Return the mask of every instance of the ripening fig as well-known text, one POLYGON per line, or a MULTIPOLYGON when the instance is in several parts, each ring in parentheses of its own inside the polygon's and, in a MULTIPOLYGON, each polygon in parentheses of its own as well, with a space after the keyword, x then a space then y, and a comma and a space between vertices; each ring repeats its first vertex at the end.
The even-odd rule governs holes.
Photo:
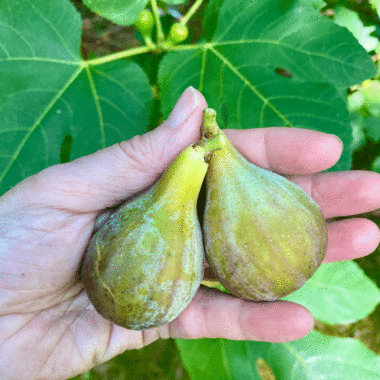
POLYGON ((327 247, 327 232, 324 219, 318 206, 308 194, 302 189, 282 176, 256 166, 242 156, 216 124, 216 112, 207 108, 204 113, 203 134, 205 138, 218 136, 224 143, 223 149, 214 152, 210 158, 206 178, 206 201, 203 228, 206 256, 209 265, 223 286, 233 294, 242 298, 258 301, 273 301, 285 296, 300 288, 313 274, 323 261, 327 247))
POLYGON ((205 147, 200 145, 187 147, 174 161, 155 185, 148 191, 123 204, 92 237, 82 266, 82 279, 91 302, 102 316, 118 325, 135 330, 147 329, 169 323, 179 315, 190 302, 202 281, 204 252, 200 226, 196 210, 198 196, 208 165, 205 160, 205 147))

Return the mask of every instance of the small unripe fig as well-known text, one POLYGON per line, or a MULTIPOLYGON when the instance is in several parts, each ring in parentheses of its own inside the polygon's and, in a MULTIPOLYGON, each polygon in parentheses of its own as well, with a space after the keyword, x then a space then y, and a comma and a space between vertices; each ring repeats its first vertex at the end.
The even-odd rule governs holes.
POLYGON ((171 26, 167 42, 170 45, 175 45, 180 43, 184 41, 188 36, 188 29, 186 25, 180 23, 176 23, 171 26))
POLYGON ((138 19, 135 23, 135 25, 136 29, 140 32, 143 37, 150 37, 154 26, 154 19, 152 14, 151 11, 147 10, 143 10, 140 15, 138 19))
POLYGON ((258 301, 273 301, 292 293, 303 285, 314 273, 325 257, 327 246, 327 231, 324 219, 318 206, 304 190, 282 176, 256 166, 242 156, 216 124, 216 112, 207 108, 204 112, 203 135, 206 139, 218 135, 224 142, 224 147, 212 154, 206 176, 206 200, 203 229, 207 261, 222 285, 233 294, 242 298, 258 301))
POLYGON ((159 180, 150 190, 124 203, 118 209, 92 237, 82 267, 82 279, 91 302, 102 316, 116 324, 129 329, 139 330, 151 328, 166 324, 176 318, 190 302, 202 281, 204 252, 201 231, 196 209, 198 196, 208 165, 205 161, 205 148, 199 145, 187 147, 174 161, 159 180))

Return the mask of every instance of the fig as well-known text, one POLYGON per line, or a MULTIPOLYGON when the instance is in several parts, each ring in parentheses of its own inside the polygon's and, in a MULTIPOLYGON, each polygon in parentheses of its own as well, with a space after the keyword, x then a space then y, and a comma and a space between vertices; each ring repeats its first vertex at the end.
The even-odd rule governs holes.
POLYGON ((184 24, 178 23, 174 23, 171 27, 169 33, 166 43, 166 47, 171 47, 171 46, 179 44, 185 40, 188 36, 189 31, 188 30, 187 26, 184 24))
POLYGON ((206 148, 201 145, 187 147, 174 161, 159 180, 147 191, 127 201, 118 208, 91 238, 82 267, 82 279, 91 302, 99 313, 105 318, 120 326, 135 330, 148 329, 169 323, 179 315, 191 301, 202 280, 204 253, 201 231, 196 209, 198 195, 206 173, 208 165, 205 160, 206 148))
POLYGON ((154 25, 154 18, 151 11, 146 9, 141 12, 141 13, 138 19, 136 20, 135 25, 136 29, 140 32, 142 36, 151 38, 151 36, 154 25))
POLYGON ((205 109, 202 130, 204 139, 217 136, 224 141, 224 148, 214 152, 210 158, 206 178, 206 202, 204 211, 203 228, 206 258, 211 268, 222 285, 235 296, 256 301, 275 301, 297 290, 313 275, 324 259, 327 247, 327 231, 324 219, 318 206, 304 190, 284 177, 255 165, 242 156, 219 128, 216 121, 216 112, 212 109, 205 109))

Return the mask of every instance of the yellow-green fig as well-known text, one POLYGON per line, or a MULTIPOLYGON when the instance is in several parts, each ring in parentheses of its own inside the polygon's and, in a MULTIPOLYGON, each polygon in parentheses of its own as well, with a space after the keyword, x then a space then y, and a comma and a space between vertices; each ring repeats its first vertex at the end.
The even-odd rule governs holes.
POLYGON ((206 202, 204 214, 203 228, 206 256, 208 263, 222 285, 233 294, 242 298, 259 301, 271 301, 279 299, 297 290, 313 275, 324 259, 327 247, 327 231, 324 219, 318 206, 308 194, 298 186, 280 175, 258 167, 250 162, 237 151, 216 123, 216 111, 207 108, 204 112, 203 134, 206 139, 217 136, 224 141, 224 147, 211 155, 206 176, 206 202))
POLYGON ((208 165, 205 161, 205 148, 199 145, 188 147, 177 157, 157 183, 148 191, 123 204, 92 237, 82 267, 82 279, 91 302, 102 316, 118 325, 131 329, 138 330, 152 328, 168 323, 177 317, 191 301, 201 283, 203 272, 204 251, 200 226, 196 210, 198 196, 208 165))

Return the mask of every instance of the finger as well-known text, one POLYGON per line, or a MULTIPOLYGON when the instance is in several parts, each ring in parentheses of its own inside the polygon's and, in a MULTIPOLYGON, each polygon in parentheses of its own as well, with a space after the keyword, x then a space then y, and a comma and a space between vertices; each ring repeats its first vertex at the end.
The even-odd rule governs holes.
POLYGON ((319 173, 313 176, 297 177, 292 177, 291 180, 304 189, 319 205, 325 218, 331 218, 365 213, 380 208, 380 174, 369 171, 350 171, 346 172, 319 173))
POLYGON ((335 135, 304 129, 296 128, 272 127, 274 128, 239 130, 224 130, 228 137, 237 149, 250 161, 263 168, 276 172, 284 174, 292 174, 296 175, 313 173, 327 169, 334 165, 338 160, 342 151, 343 145, 340 139, 335 135))
POLYGON ((286 342, 302 338, 310 332, 314 324, 314 320, 310 312, 301 305, 285 301, 269 302, 255 302, 239 299, 217 290, 201 287, 189 306, 183 311, 179 317, 170 324, 170 337, 175 338, 195 339, 204 338, 222 338, 236 340, 248 340, 274 342, 286 342))
POLYGON ((376 224, 369 220, 360 218, 353 219, 330 222, 328 224, 328 248, 326 257, 323 263, 327 263, 353 259, 365 256, 373 252, 380 243, 380 231, 376 224))
POLYGON ((56 208, 63 208, 83 212, 91 212, 103 209, 114 205, 133 194, 142 190, 152 185, 182 150, 198 140, 200 133, 200 127, 202 120, 203 110, 207 105, 203 96, 191 86, 183 93, 169 117, 162 125, 152 131, 114 145, 88 156, 83 157, 69 163, 48 168, 34 176, 27 183, 19 184, 24 187, 19 189, 19 193, 32 184, 44 205, 51 205, 56 208))

